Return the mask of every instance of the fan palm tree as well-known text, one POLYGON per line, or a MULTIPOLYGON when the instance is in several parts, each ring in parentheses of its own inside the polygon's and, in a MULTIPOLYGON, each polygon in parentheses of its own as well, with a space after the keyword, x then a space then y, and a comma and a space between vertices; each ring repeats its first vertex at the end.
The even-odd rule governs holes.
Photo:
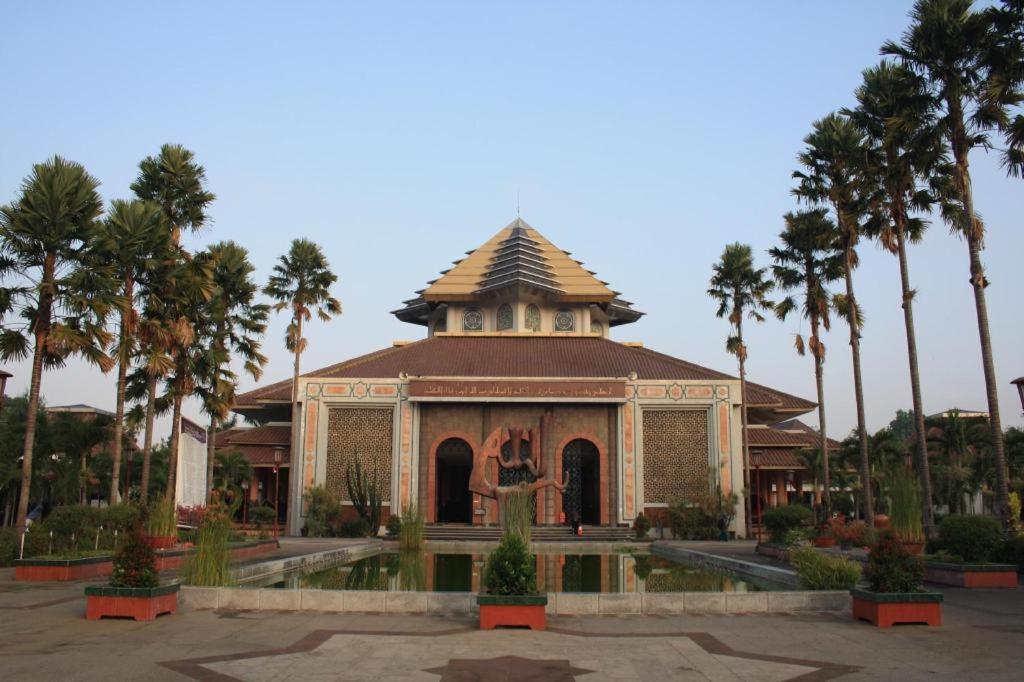
POLYGON ((210 419, 208 442, 208 497, 213 488, 215 435, 219 424, 227 415, 233 400, 239 377, 229 369, 232 356, 238 357, 243 363, 243 370, 255 380, 259 379, 267 359, 260 351, 260 338, 265 331, 270 306, 254 301, 260 289, 251 276, 255 269, 249 261, 247 250, 231 241, 214 244, 208 249, 213 265, 213 281, 215 289, 204 316, 204 343, 209 345, 200 363, 200 373, 203 377, 199 392, 210 419))
POLYGON ((858 263, 857 251, 860 235, 860 223, 870 195, 869 180, 866 173, 866 147, 863 135, 849 118, 837 113, 832 113, 814 123, 810 134, 804 139, 805 149, 798 157, 805 170, 792 173, 799 182, 793 192, 798 198, 812 203, 830 206, 834 212, 838 231, 837 239, 843 255, 843 271, 845 282, 845 295, 833 297, 836 308, 846 319, 849 329, 861 456, 860 468, 863 485, 864 516, 869 525, 873 523, 873 506, 870 482, 870 459, 864 403, 860 350, 860 343, 863 315, 854 295, 853 272, 858 263))
POLYGON ((136 308, 139 282, 146 286, 157 265, 156 261, 166 250, 170 237, 163 213, 155 203, 138 200, 128 201, 114 200, 101 229, 102 247, 109 262, 113 265, 119 285, 121 299, 119 332, 113 355, 118 365, 115 412, 112 443, 110 503, 117 504, 120 500, 119 482, 120 478, 125 412, 125 400, 128 370, 136 354, 138 343, 139 312, 136 308))
POLYGON ((244 454, 236 450, 225 453, 217 453, 215 459, 216 465, 213 484, 216 489, 226 491, 230 490, 236 493, 241 489, 241 484, 245 481, 251 480, 253 476, 253 467, 244 454))
MULTIPOLYGON (((842 276, 842 255, 835 247, 837 239, 835 224, 828 218, 826 209, 820 208, 785 214, 785 228, 780 234, 781 246, 768 250, 774 262, 772 269, 774 278, 781 290, 802 289, 802 306, 793 295, 786 296, 776 305, 775 312, 780 320, 799 307, 804 318, 808 319, 811 333, 806 344, 801 334, 796 335, 795 347, 800 355, 804 355, 806 347, 810 349, 814 367, 817 394, 820 442, 819 452, 828 452, 823 375, 826 347, 821 337, 822 328, 827 332, 831 326, 832 297, 826 286, 842 276)), ((824 503, 827 514, 831 515, 831 480, 829 463, 825 461, 821 476, 824 489, 824 503)))
POLYGON ((718 263, 713 266, 713 273, 709 283, 708 295, 718 302, 717 318, 727 317, 731 326, 731 333, 726 342, 726 349, 737 357, 740 377, 742 442, 743 458, 745 528, 747 533, 751 533, 750 474, 750 463, 747 423, 746 361, 748 354, 743 335, 743 324, 744 316, 761 323, 764 319, 762 312, 773 308, 773 304, 767 297, 774 287, 774 283, 766 277, 767 268, 755 268, 751 247, 737 242, 726 246, 718 263))
POLYGON ((100 261, 94 252, 96 221, 102 210, 97 181, 80 165, 57 156, 33 167, 14 203, 0 208, 0 320, 4 320, 0 335, 0 359, 19 359, 33 353, 23 454, 21 489, 16 522, 19 530, 24 530, 30 493, 35 433, 43 368, 60 366, 70 355, 79 355, 107 372, 113 364, 105 350, 112 336, 105 328, 105 319, 115 303, 114 282, 109 265, 100 261))
MULTIPOLYGON (((907 242, 918 243, 928 223, 910 212, 927 210, 934 200, 927 186, 928 177, 945 161, 944 146, 935 123, 934 106, 923 79, 906 67, 884 61, 863 72, 863 84, 855 91, 859 107, 847 112, 864 133, 871 148, 871 162, 880 191, 863 231, 866 236, 877 239, 884 248, 898 257, 913 406, 914 427, 917 434, 924 434, 924 416, 913 309, 914 291, 910 284, 907 242)), ((922 526, 927 537, 932 537, 935 532, 928 456, 925 439, 919 436, 914 443, 922 503, 922 526)))
POLYGON ((318 318, 325 322, 342 312, 341 302, 332 295, 330 289, 337 279, 319 245, 307 239, 294 239, 288 253, 280 257, 263 292, 278 303, 273 306, 277 312, 289 308, 291 317, 285 336, 285 347, 294 354, 292 393, 292 438, 291 451, 293 459, 297 456, 299 439, 298 388, 301 355, 307 346, 307 341, 303 336, 303 323, 310 320, 315 307, 318 318))
MULTIPOLYGON (((943 217, 955 233, 964 238, 968 246, 970 281, 974 295, 997 480, 996 510, 1006 528, 1010 527, 1009 497, 1006 462, 985 290, 988 284, 980 254, 984 244, 985 226, 975 211, 969 161, 970 150, 990 147, 990 132, 999 129, 1006 133, 1008 145, 1003 162, 1009 173, 1019 175, 1024 164, 1024 117, 1010 118, 1010 108, 1021 101, 1020 42, 1014 40, 1014 20, 1016 3, 1005 3, 1009 28, 993 20, 994 14, 972 11, 972 0, 917 0, 911 13, 912 22, 899 42, 888 41, 882 46, 881 53, 901 58, 903 64, 926 79, 931 93, 939 107, 939 126, 952 151, 954 161, 948 176, 948 188, 954 198, 943 203, 943 217), (999 34, 1000 28, 1011 32, 999 34)), ((1018 22, 1015 35, 1022 35, 1018 22)))
MULTIPOLYGON (((141 354, 147 375, 146 410, 143 451, 142 498, 144 504, 148 496, 154 421, 158 399, 158 381, 167 376, 175 361, 171 352, 182 347, 181 341, 195 339, 192 331, 186 328, 187 319, 174 301, 176 284, 171 275, 190 276, 179 261, 189 258, 180 247, 180 238, 183 231, 199 231, 209 223, 207 211, 216 196, 207 190, 205 169, 195 161, 194 153, 182 146, 175 144, 163 144, 157 156, 146 157, 139 163, 139 173, 131 188, 138 198, 155 202, 160 206, 170 231, 172 247, 163 259, 166 276, 155 278, 152 289, 142 292, 147 301, 140 327, 141 354)), ((176 466, 177 439, 172 439, 169 466, 176 466)), ((172 489, 175 475, 169 472, 168 481, 172 489)))

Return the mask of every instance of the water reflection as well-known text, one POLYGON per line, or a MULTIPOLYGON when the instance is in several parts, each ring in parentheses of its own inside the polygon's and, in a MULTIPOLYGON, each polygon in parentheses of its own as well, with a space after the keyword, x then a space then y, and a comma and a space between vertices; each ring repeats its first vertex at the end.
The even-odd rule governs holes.
MULTIPOLYGON (((563 554, 541 553, 536 555, 538 586, 544 592, 596 593, 705 591, 710 592, 745 592, 785 588, 762 583, 721 570, 645 554, 563 554)), ((481 592, 486 553, 453 553, 404 551, 400 552, 384 552, 347 564, 333 566, 306 573, 295 572, 277 576, 246 586, 273 587, 288 589, 308 589, 400 591, 481 592)))

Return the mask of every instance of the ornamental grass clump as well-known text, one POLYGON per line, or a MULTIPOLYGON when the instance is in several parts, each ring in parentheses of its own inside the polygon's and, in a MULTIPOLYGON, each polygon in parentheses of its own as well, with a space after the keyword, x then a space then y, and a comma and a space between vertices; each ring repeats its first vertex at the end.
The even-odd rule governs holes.
POLYGON ((890 525, 904 542, 913 543, 923 543, 925 539, 922 521, 922 511, 920 495, 917 483, 906 469, 898 468, 893 477, 890 493, 891 502, 890 507, 890 525))
POLYGON ((841 556, 829 556, 818 552, 810 547, 804 547, 793 551, 790 555, 790 561, 796 570, 802 588, 810 590, 848 590, 854 588, 861 577, 861 567, 853 561, 841 556))
POLYGON ((925 571, 923 562, 908 551, 893 530, 887 529, 879 533, 878 540, 870 549, 867 565, 864 572, 872 591, 880 593, 912 593, 922 591, 922 587, 925 571))
POLYGON ((535 561, 529 550, 529 544, 517 533, 506 533, 495 550, 488 557, 485 573, 485 586, 489 594, 504 596, 533 594, 537 590, 535 561))
POLYGON ((150 506, 147 510, 145 532, 149 537, 164 537, 175 536, 177 531, 177 522, 175 505, 173 499, 163 499, 150 506))
POLYGON ((140 532, 132 532, 124 546, 114 555, 112 571, 109 581, 110 585, 114 587, 145 588, 157 586, 160 581, 155 567, 156 559, 154 550, 146 544, 140 532))
POLYGON ((231 579, 230 565, 231 561, 229 542, 231 531, 231 512, 225 505, 215 502, 206 509, 198 530, 195 552, 187 557, 181 568, 180 574, 182 582, 189 585, 204 586, 224 586, 229 584, 231 579))
POLYGON ((534 516, 534 509, 533 494, 525 484, 521 484, 502 498, 501 505, 501 517, 502 527, 505 534, 518 534, 528 546, 530 541, 534 516))
POLYGON ((411 550, 418 549, 423 545, 425 530, 425 520, 421 511, 413 506, 411 506, 402 511, 401 522, 399 530, 399 544, 401 550, 411 550))

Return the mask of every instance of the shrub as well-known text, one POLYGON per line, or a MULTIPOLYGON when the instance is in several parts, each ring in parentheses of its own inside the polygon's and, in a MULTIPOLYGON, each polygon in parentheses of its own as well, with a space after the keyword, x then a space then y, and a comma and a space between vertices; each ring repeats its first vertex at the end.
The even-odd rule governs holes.
POLYGON ((341 513, 341 504, 332 493, 322 486, 316 486, 309 489, 303 496, 307 511, 307 515, 305 523, 309 536, 316 537, 326 537, 331 535, 331 521, 340 517, 341 513))
POLYGON ((146 520, 146 534, 152 537, 164 537, 176 535, 177 524, 176 511, 173 499, 162 499, 150 506, 147 511, 146 520))
POLYGON ((52 549, 54 553, 69 553, 73 554, 81 550, 93 549, 97 525, 98 509, 83 505, 56 506, 45 519, 45 530, 53 533, 52 549))
POLYGON ((978 563, 990 561, 996 554, 1003 543, 1003 533, 999 521, 992 516, 948 515, 939 525, 939 536, 943 549, 969 563, 978 563))
POLYGON ((159 581, 155 566, 155 552, 144 542, 141 532, 136 531, 131 533, 127 542, 113 557, 113 566, 109 585, 116 587, 128 587, 139 588, 156 586, 159 581))
POLYGON ((641 511, 635 518, 633 526, 637 538, 645 538, 651 527, 651 523, 641 511))
POLYGON ((425 520, 423 514, 415 507, 411 506, 403 510, 401 517, 401 522, 399 534, 400 542, 400 549, 405 550, 418 549, 424 543, 424 532, 425 520))
POLYGON ((844 557, 838 556, 831 556, 820 553, 809 547, 793 550, 790 555, 790 561, 796 570, 802 587, 809 590, 847 590, 853 588, 859 580, 861 573, 861 567, 856 563, 844 557))
POLYGON ((887 529, 880 533, 877 541, 870 549, 867 566, 864 573, 868 580, 872 591, 883 593, 907 593, 921 591, 924 574, 924 564, 919 558, 910 554, 893 531, 887 529))
POLYGON ((715 516, 708 514, 701 506, 690 506, 684 503, 680 503, 670 507, 668 511, 671 529, 674 537, 680 540, 713 540, 718 538, 718 531, 715 516))
POLYGON ((0 566, 11 566, 18 557, 19 549, 19 541, 15 528, 0 528, 0 566))
POLYGON ((799 505, 778 506, 766 511, 763 516, 763 521, 770 534, 772 543, 785 544, 786 540, 792 538, 790 531, 799 530, 806 526, 812 518, 812 512, 806 507, 799 505))
POLYGON ((358 538, 370 536, 371 529, 366 520, 362 518, 342 520, 337 528, 336 533, 338 537, 347 538, 358 538))
POLYGON ((488 593, 498 595, 524 595, 536 592, 536 568, 534 558, 530 553, 526 541, 516 533, 509 533, 504 535, 498 546, 489 556, 485 571, 485 583, 488 593))
POLYGON ((868 544, 869 540, 870 529, 864 521, 857 521, 847 522, 843 517, 836 517, 829 522, 828 531, 844 549, 854 546, 862 547, 868 544))
POLYGON ((999 553, 999 561, 1017 565, 1019 571, 1024 572, 1024 535, 1017 535, 1005 541, 999 553))
POLYGON ((389 537, 397 537, 401 533, 402 521, 400 516, 396 514, 390 515, 386 524, 386 532, 389 537))
POLYGON ((850 495, 843 493, 835 493, 832 498, 832 507, 833 511, 848 517, 854 513, 855 509, 855 504, 853 499, 850 495))
POLYGON ((120 534, 129 534, 141 527, 141 510, 134 504, 122 503, 99 510, 97 522, 107 531, 112 532, 116 530, 120 534))
POLYGON ((248 510, 247 515, 249 522, 256 526, 257 530, 265 527, 274 525, 275 513, 273 508, 265 505, 258 505, 248 510))

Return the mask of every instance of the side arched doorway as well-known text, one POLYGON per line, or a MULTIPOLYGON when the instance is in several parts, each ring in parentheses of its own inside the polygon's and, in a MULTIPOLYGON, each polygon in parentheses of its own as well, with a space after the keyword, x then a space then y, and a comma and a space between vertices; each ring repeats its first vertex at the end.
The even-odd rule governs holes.
POLYGON ((472 466, 473 455, 471 446, 462 438, 450 438, 443 441, 436 449, 436 518, 439 523, 472 523, 472 495, 468 488, 472 466))
POLYGON ((597 446, 587 439, 576 439, 569 442, 565 447, 562 454, 563 481, 569 479, 562 497, 566 523, 571 524, 575 518, 587 525, 600 525, 600 456, 597 446))

